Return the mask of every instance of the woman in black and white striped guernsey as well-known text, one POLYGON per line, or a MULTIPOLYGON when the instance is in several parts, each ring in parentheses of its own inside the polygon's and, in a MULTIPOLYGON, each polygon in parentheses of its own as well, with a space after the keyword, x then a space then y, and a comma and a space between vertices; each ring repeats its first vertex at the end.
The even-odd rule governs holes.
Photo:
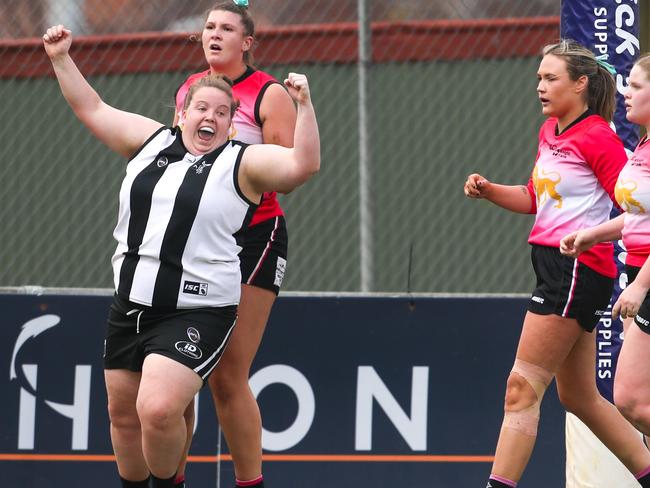
POLYGON ((232 82, 224 76, 211 75, 194 84, 186 98, 183 127, 170 128, 146 117, 116 109, 104 103, 77 68, 69 54, 72 39, 71 32, 60 25, 50 28, 42 38, 63 95, 76 115, 97 139, 129 159, 119 196, 118 222, 114 232, 118 245, 112 260, 116 292, 109 317, 104 360, 112 440, 123 488, 148 487, 150 477, 154 488, 171 486, 185 445, 186 431, 183 413, 217 364, 233 328, 240 291, 239 255, 242 233, 265 191, 289 192, 305 182, 320 169, 320 140, 306 76, 290 72, 284 83, 298 109, 293 149, 267 144, 246 145, 229 139, 232 117, 238 102, 232 98, 232 82))

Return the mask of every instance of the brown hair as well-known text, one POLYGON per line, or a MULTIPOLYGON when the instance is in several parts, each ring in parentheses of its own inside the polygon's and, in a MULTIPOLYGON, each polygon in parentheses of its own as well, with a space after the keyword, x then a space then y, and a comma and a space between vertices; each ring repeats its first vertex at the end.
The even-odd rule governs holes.
POLYGON ((210 87, 218 89, 225 93, 231 100, 230 104, 231 118, 239 106, 239 100, 234 97, 232 91, 233 82, 226 76, 222 74, 210 74, 210 75, 203 77, 193 84, 190 87, 184 101, 183 110, 187 110, 195 93, 201 88, 206 87, 210 87))
POLYGON ((639 66, 645 73, 649 81, 650 79, 650 53, 646 53, 638 58, 634 64, 635 66, 639 66))
POLYGON ((606 68, 598 63, 593 52, 573 40, 561 39, 558 43, 546 46, 543 50, 543 56, 552 55, 560 57, 565 60, 568 74, 571 80, 576 81, 582 76, 587 76, 588 80, 587 92, 587 99, 588 107, 593 110, 610 123, 613 118, 616 105, 616 87, 614 78, 606 68))
POLYGON ((244 29, 244 35, 253 37, 253 44, 249 50, 243 53, 243 59, 245 64, 249 66, 254 66, 254 61, 252 51, 253 48, 256 43, 255 38, 255 23, 248 11, 247 8, 238 6, 232 1, 216 3, 213 7, 206 11, 205 17, 207 18, 212 11, 224 11, 233 13, 239 16, 242 25, 244 29))

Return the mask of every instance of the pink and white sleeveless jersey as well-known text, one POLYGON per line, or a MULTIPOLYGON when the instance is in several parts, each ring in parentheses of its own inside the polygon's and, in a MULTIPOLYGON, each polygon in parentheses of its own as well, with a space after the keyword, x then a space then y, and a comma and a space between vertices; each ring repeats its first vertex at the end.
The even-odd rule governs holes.
MULTIPOLYGON (((233 118, 235 133, 232 139, 249 144, 259 144, 263 142, 262 123, 259 112, 261 102, 267 88, 278 81, 270 75, 264 72, 248 68, 246 72, 233 83, 233 95, 239 100, 240 105, 233 118)), ((250 224, 252 226, 258 223, 283 214, 275 192, 264 193, 263 199, 256 211, 250 224)), ((210 69, 202 72, 190 75, 177 91, 175 99, 176 111, 179 122, 182 122, 182 111, 186 96, 191 85, 200 79, 210 74, 210 69)))
POLYGON ((616 199, 620 207, 625 211, 624 224, 622 235, 624 245, 627 251, 626 264, 633 266, 641 267, 650 253, 650 145, 645 138, 637 147, 618 177, 615 190, 616 199))
MULTIPOLYGON (((603 118, 595 114, 590 114, 567 129, 558 136, 555 132, 558 119, 550 118, 540 128, 537 161, 527 187, 533 198, 531 213, 536 213, 536 219, 529 237, 529 243, 558 248, 561 238, 573 231, 597 225, 609 219, 613 201, 615 184, 619 173, 627 159, 623 144, 603 118)), ((613 244, 601 243, 579 256, 579 261, 605 276, 616 277, 616 268, 613 259, 613 244)))

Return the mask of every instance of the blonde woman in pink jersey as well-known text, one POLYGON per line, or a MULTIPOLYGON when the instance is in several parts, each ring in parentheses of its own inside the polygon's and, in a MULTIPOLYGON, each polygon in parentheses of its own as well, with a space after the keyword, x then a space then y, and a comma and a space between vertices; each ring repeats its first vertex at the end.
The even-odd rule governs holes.
MULTIPOLYGON (((616 405, 626 418, 647 436, 650 434, 650 372, 650 299, 647 294, 650 289, 650 266, 647 259, 650 252, 650 144, 646 135, 639 144, 618 177, 615 194, 617 201, 624 212, 619 217, 598 226, 569 234, 561 242, 561 251, 568 256, 577 257, 598 243, 622 238, 626 251, 626 272, 629 284, 620 295, 612 310, 613 318, 624 317, 625 338, 618 361, 614 387, 614 398, 616 405)), ((625 99, 628 120, 645 128, 647 134, 650 129, 650 55, 640 57, 632 68, 625 99)))
MULTIPOLYGON (((270 312, 281 285, 287 262, 288 236, 283 212, 274 193, 266 193, 243 237, 245 244, 239 256, 242 282, 237 324, 217 370, 210 377, 209 384, 220 424, 232 456, 235 470, 236 484, 253 488, 263 487, 261 435, 261 415, 256 401, 248 385, 250 368, 262 338, 270 312)), ((292 148, 296 116, 296 110, 290 96, 280 83, 270 75, 254 68, 251 52, 254 42, 255 26, 244 1, 218 3, 208 12, 201 38, 208 69, 187 78, 177 91, 174 125, 184 123, 181 116, 186 94, 194 82, 212 73, 224 74, 234 81, 233 93, 241 104, 233 117, 231 138, 249 144, 270 143, 292 148)), ((194 423, 194 408, 188 408, 186 415, 188 426, 188 452, 194 423)), ((179 468, 176 487, 184 487, 186 456, 179 468)))
POLYGON ((570 232, 604 223, 609 219, 617 177, 627 158, 622 143, 609 126, 615 108, 615 85, 606 63, 598 62, 590 51, 572 41, 564 41, 545 47, 538 71, 538 96, 547 119, 540 129, 537 159, 527 186, 498 185, 477 174, 470 175, 463 188, 468 198, 483 198, 514 212, 535 214, 535 221, 528 240, 532 247, 531 255, 537 283, 528 306, 513 367, 507 381, 503 421, 487 488, 515 487, 523 474, 535 444, 542 398, 550 382, 555 378, 561 403, 567 410, 578 416, 636 477, 642 486, 650 487, 650 453, 643 444, 638 434, 613 405, 600 396, 595 383, 595 338, 592 332, 609 303, 616 274, 612 243, 597 244, 576 259, 560 254, 560 240, 570 232))

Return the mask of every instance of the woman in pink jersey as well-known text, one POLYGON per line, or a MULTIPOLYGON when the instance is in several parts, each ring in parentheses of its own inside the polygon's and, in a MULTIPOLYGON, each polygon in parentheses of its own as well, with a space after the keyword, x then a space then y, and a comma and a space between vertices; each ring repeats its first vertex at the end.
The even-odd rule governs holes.
MULTIPOLYGON (((219 422, 223 430, 234 464, 237 484, 253 487, 263 487, 260 410, 248 384, 250 367, 259 346, 270 312, 283 280, 287 259, 287 233, 283 212, 274 193, 266 193, 247 230, 244 247, 240 255, 242 285, 237 324, 217 371, 212 374, 209 381, 219 422)), ((211 73, 221 73, 234 80, 233 93, 241 104, 234 116, 231 138, 248 144, 269 143, 292 147, 296 116, 294 105, 286 90, 269 74, 253 68, 251 50, 254 43, 254 22, 246 9, 230 1, 215 5, 208 13, 201 37, 205 57, 210 69, 189 76, 176 93, 176 112, 174 123, 182 123, 181 112, 188 89, 195 82, 211 73)), ((179 467, 178 487, 183 486, 185 461, 179 467)), ((185 412, 189 427, 193 427, 193 408, 185 412)), ((188 428, 188 451, 193 428, 188 428)))
MULTIPOLYGON (((647 135, 640 142, 618 177, 615 194, 618 203, 625 212, 618 217, 598 226, 569 234, 561 241, 561 252, 576 258, 598 243, 622 238, 626 251, 626 272, 629 284, 620 295, 612 311, 613 318, 624 317, 625 338, 618 362, 614 386, 614 402, 627 419, 646 435, 650 435, 650 382, 650 364, 647 360, 650 349, 650 299, 647 294, 650 289, 650 266, 647 259, 650 252, 650 145, 647 135), (633 321, 637 327, 628 327, 633 321)), ((647 134, 650 129, 650 55, 640 57, 632 69, 625 97, 628 120, 645 127, 647 134)))
POLYGON ((511 211, 537 215, 529 239, 532 261, 537 280, 524 321, 514 365, 507 382, 503 421, 488 486, 492 488, 515 487, 521 477, 534 447, 542 398, 550 382, 555 378, 560 399, 565 408, 579 417, 637 478, 642 486, 650 486, 650 456, 637 433, 612 404, 600 396, 595 383, 595 337, 591 333, 608 306, 616 274, 612 243, 601 243, 574 259, 560 253, 560 239, 570 232, 606 222, 609 218, 616 179, 627 158, 621 142, 609 126, 615 107, 615 83, 604 64, 598 62, 590 51, 571 40, 545 47, 538 71, 538 94, 546 120, 540 129, 537 159, 528 186, 498 185, 477 174, 470 175, 465 183, 464 192, 469 198, 484 198, 511 211))

